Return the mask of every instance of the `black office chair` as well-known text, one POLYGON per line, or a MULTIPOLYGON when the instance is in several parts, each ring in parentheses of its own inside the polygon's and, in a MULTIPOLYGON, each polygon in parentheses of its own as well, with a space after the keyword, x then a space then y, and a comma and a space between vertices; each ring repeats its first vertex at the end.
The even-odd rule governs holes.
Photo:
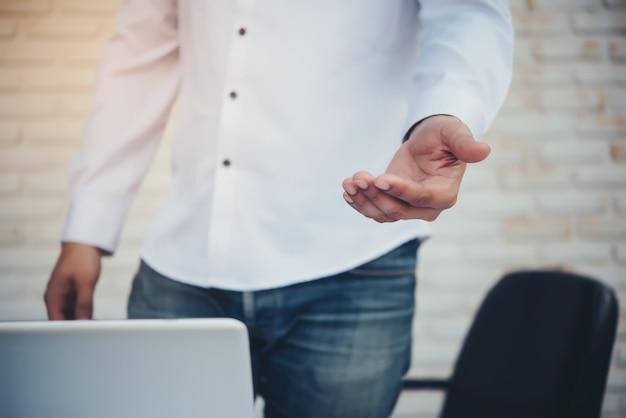
POLYGON ((403 386, 407 389, 440 389, 446 391, 441 418, 588 418, 600 416, 618 317, 618 302, 613 291, 598 281, 577 275, 554 271, 528 271, 507 275, 489 291, 480 308, 466 337, 450 378, 446 379, 406 379, 403 386))

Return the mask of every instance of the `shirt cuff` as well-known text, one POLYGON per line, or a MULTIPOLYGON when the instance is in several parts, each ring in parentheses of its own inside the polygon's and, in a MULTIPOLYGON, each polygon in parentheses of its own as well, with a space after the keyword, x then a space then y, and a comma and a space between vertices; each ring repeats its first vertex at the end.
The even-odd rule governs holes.
POLYGON ((119 241, 123 224, 129 205, 113 205, 109 201, 98 199, 84 198, 71 202, 62 236, 62 242, 76 242, 91 245, 110 253, 114 253, 119 241))
POLYGON ((409 106, 408 117, 403 132, 407 132, 418 122, 433 115, 444 114, 456 117, 468 126, 475 140, 479 140, 489 126, 485 115, 486 111, 482 107, 478 100, 462 89, 442 88, 438 88, 423 92, 417 93, 413 98, 409 106))

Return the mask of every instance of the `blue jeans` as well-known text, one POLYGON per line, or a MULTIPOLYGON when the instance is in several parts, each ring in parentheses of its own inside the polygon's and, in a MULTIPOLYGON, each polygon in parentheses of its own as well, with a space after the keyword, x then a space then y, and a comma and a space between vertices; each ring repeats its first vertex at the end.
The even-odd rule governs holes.
POLYGON ((418 241, 411 241, 381 257, 350 271, 333 276, 280 288, 248 292, 243 292, 191 286, 164 277, 142 262, 133 284, 128 305, 128 318, 233 317, 246 324, 249 332, 255 394, 259 394, 265 399, 265 417, 384 418, 391 414, 401 389, 401 380, 410 364, 412 319, 414 314, 415 274, 418 241))

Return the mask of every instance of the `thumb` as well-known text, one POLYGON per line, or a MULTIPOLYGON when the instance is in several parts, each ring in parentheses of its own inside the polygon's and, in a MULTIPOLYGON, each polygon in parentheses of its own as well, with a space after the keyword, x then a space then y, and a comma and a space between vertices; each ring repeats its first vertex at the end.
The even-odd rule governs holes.
POLYGON ((442 128, 441 134, 443 142, 446 143, 452 154, 461 161, 467 163, 474 163, 482 161, 487 158, 491 151, 489 145, 483 142, 479 142, 474 140, 468 128, 462 127, 465 129, 458 129, 452 132, 448 132, 442 128))
POLYGON ((77 294, 75 312, 75 319, 79 320, 82 319, 92 319, 93 309, 93 296, 94 288, 88 284, 84 283, 77 282, 77 294))

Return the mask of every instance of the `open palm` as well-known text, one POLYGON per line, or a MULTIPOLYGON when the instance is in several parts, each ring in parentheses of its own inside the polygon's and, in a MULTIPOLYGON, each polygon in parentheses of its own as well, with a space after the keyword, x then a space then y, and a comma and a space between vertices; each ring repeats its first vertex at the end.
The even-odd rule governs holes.
POLYGON ((489 154, 490 150, 487 144, 475 142, 468 127, 457 119, 446 115, 438 115, 426 119, 416 126, 409 138, 398 150, 384 173, 377 177, 365 171, 358 172, 343 182, 345 200, 356 210, 368 217, 380 222, 391 222, 401 219, 422 219, 430 221, 435 220, 442 211, 451 207, 455 204, 466 164, 484 160, 489 154))

